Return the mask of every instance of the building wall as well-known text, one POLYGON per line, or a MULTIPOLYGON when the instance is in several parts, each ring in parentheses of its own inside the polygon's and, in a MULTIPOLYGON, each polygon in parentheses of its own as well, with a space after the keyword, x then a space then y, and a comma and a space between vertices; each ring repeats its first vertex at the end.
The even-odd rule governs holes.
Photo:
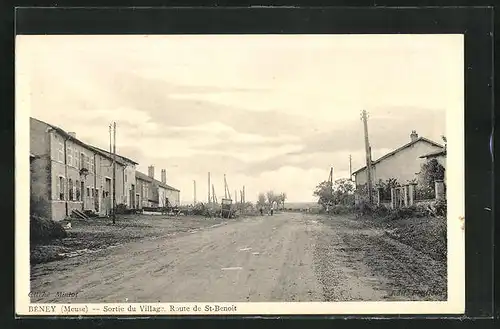
MULTIPOLYGON (((416 179, 420 170, 421 164, 426 160, 419 158, 424 154, 441 150, 441 148, 430 144, 423 141, 419 141, 411 146, 404 149, 372 166, 372 178, 375 183, 380 180, 384 181, 390 178, 396 178, 400 183, 404 183, 409 180, 416 179)), ((365 169, 355 175, 356 186, 367 184, 367 170, 365 169)))
POLYGON ((167 190, 163 187, 158 187, 158 199, 159 207, 165 207, 167 206, 166 202, 167 194, 167 190))
POLYGON ((125 167, 123 172, 124 178, 124 192, 123 190, 125 204, 127 205, 127 208, 131 209, 135 208, 136 181, 135 178, 135 165, 131 164, 125 167))
POLYGON ((148 201, 150 202, 150 206, 153 207, 158 207, 159 203, 159 187, 157 183, 153 182, 148 182, 148 186, 149 190, 148 195, 148 201))
POLYGON ((140 179, 136 179, 137 191, 139 195, 140 203, 140 208, 147 207, 153 207, 153 203, 149 200, 151 196, 152 190, 152 186, 151 182, 140 179))
POLYGON ((30 153, 34 154, 36 158, 30 161, 30 204, 36 207, 36 209, 31 209, 31 212, 35 212, 40 216, 51 218, 52 214, 50 202, 51 185, 50 183, 51 167, 50 144, 49 135, 47 131, 48 126, 37 121, 32 120, 30 124, 30 153))
POLYGON ((172 206, 180 206, 180 192, 171 190, 166 190, 165 193, 169 201, 172 206))
MULTIPOLYGON (((78 143, 66 138, 48 125, 37 120, 30 119, 30 152, 36 157, 30 163, 31 175, 30 183, 32 199, 40 199, 47 203, 47 208, 43 216, 56 220, 61 220, 70 215, 73 209, 84 210, 91 210, 102 216, 110 213, 112 190, 112 181, 110 181, 110 189, 107 196, 102 195, 106 186, 105 182, 106 176, 112 179, 112 173, 111 160, 78 143), (87 168, 89 173, 85 176, 79 173, 82 167, 87 168)), ((116 183, 117 187, 116 192, 117 203, 123 199, 123 174, 124 166, 117 164, 116 183)))

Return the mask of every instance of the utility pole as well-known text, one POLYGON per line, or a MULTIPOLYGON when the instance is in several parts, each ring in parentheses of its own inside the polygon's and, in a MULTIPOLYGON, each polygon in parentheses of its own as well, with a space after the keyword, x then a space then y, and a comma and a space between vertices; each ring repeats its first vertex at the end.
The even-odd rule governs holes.
POLYGON ((113 125, 113 201, 112 199, 113 205, 112 204, 113 209, 112 212, 113 224, 115 224, 116 220, 116 122, 114 122, 113 125))
POLYGON ((365 150, 366 156, 367 179, 368 195, 369 199, 369 203, 371 204, 373 203, 372 186, 372 170, 371 151, 371 147, 369 142, 368 131, 367 117, 368 117, 366 110, 362 110, 362 119, 364 127, 365 150))
POLYGON ((211 194, 210 196, 211 192, 210 194, 211 185, 211 181, 210 172, 208 172, 208 204, 212 203, 211 202, 211 194))
POLYGON ((333 165, 330 169, 329 179, 330 191, 332 199, 333 199, 333 172, 334 170, 333 165))
POLYGON ((352 157, 353 156, 349 155, 349 180, 353 181, 352 180, 352 157))
POLYGON ((196 203, 196 182, 197 181, 193 180, 194 192, 194 206, 196 203))
POLYGON ((243 201, 241 202, 245 203, 246 202, 245 197, 245 186, 243 186, 242 195, 243 193, 242 199, 243 201))
POLYGON ((238 193, 237 195, 237 190, 234 190, 234 195, 235 203, 239 202, 237 200, 238 193))
POLYGON ((212 183, 212 193, 213 203, 216 204, 217 204, 217 197, 215 191, 214 185, 212 183))
POLYGON ((226 179, 226 175, 224 173, 224 188, 225 196, 226 200, 228 198, 227 183, 226 179))

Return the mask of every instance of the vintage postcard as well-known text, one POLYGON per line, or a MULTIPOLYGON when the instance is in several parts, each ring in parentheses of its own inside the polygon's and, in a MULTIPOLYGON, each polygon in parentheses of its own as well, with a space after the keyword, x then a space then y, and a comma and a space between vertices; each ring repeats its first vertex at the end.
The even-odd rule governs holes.
POLYGON ((464 313, 464 40, 463 35, 25 35, 16 37, 16 314, 21 315, 125 315, 456 314, 464 313))

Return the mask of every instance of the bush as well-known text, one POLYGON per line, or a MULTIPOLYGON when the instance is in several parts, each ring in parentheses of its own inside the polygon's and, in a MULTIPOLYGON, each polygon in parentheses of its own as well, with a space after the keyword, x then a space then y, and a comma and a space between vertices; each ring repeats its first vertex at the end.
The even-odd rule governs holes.
POLYGON ((446 216, 447 214, 447 201, 445 200, 438 200, 434 202, 433 207, 434 207, 435 213, 438 216, 446 216))
POLYGON ((33 194, 30 198, 30 214, 41 217, 44 217, 49 212, 50 206, 49 202, 39 197, 33 196, 33 194))
POLYGON ((370 215, 377 217, 383 217, 389 214, 390 210, 386 207, 382 205, 373 205, 367 202, 362 201, 356 206, 355 210, 358 214, 363 216, 370 215))
POLYGON ((354 212, 354 208, 350 206, 342 205, 336 205, 330 208, 329 209, 328 213, 338 215, 342 215, 349 214, 354 212))
POLYGON ((30 215, 30 241, 33 243, 48 241, 55 239, 61 239, 67 237, 67 233, 63 227, 61 223, 56 222, 52 220, 41 217, 34 215, 30 215))

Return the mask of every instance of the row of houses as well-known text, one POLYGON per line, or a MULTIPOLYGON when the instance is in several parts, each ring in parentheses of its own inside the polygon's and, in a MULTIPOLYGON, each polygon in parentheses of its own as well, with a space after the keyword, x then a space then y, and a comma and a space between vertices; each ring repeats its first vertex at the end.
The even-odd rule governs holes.
POLYGON ((172 206, 178 206, 180 202, 180 191, 167 184, 166 169, 161 169, 161 180, 155 179, 155 170, 154 166, 149 166, 147 175, 136 170, 137 162, 121 155, 116 154, 115 161, 116 171, 113 175, 113 155, 109 152, 81 141, 74 132, 67 132, 60 128, 34 118, 30 118, 30 192, 32 204, 37 204, 37 211, 40 215, 55 220, 61 220, 71 215, 73 211, 92 212, 100 216, 107 216, 111 213, 112 207, 113 188, 115 187, 115 194, 116 204, 128 209, 136 209, 172 206), (113 185, 113 176, 116 180, 113 185))
MULTIPOLYGON (((394 150, 384 155, 372 162, 371 178, 373 182, 385 181, 389 179, 395 179, 402 184, 412 181, 418 181, 422 164, 430 159, 434 159, 446 169, 446 149, 446 145, 442 145, 427 138, 418 136, 417 131, 411 131, 409 142, 394 150)), ((366 166, 365 166, 353 172, 355 183, 357 189, 365 185, 368 181, 368 171, 366 166)), ((444 180, 446 185, 446 170, 444 180)))

